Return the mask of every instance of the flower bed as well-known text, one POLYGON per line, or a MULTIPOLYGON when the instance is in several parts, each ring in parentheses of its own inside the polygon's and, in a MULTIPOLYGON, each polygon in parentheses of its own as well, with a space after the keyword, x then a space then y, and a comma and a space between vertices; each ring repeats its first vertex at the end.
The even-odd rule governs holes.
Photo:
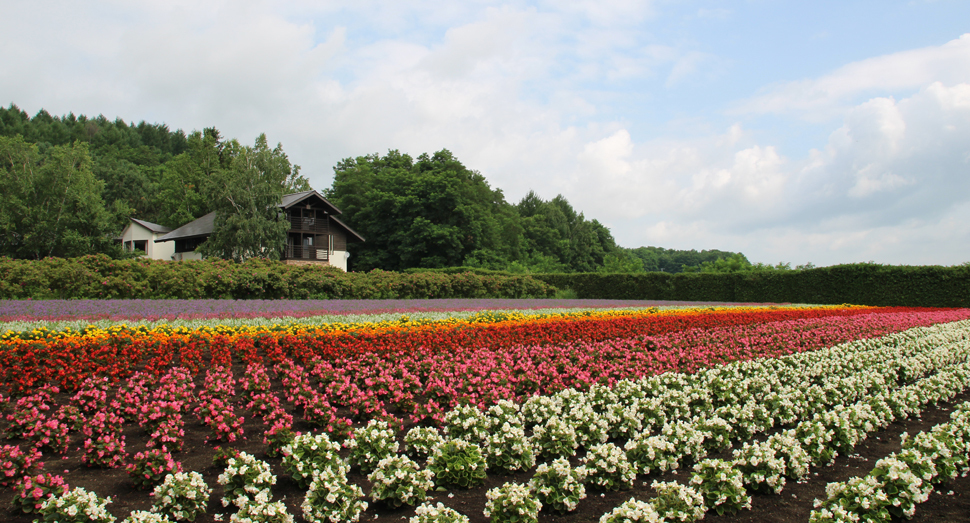
MULTIPOLYGON (((952 397, 970 383, 968 310, 829 308, 610 312, 487 319, 387 328, 373 326, 328 332, 335 337, 356 335, 360 345, 335 352, 287 343, 300 337, 285 328, 264 340, 247 333, 211 329, 194 335, 210 336, 206 343, 174 333, 164 347, 124 352, 136 362, 115 362, 107 349, 92 360, 75 360, 86 376, 64 383, 71 391, 20 385, 7 391, 19 399, 2 398, 6 430, 15 429, 9 456, 52 451, 48 438, 30 438, 30 427, 56 419, 69 429, 70 455, 87 440, 125 442, 91 463, 106 467, 128 465, 147 458, 140 444, 156 440, 157 455, 185 463, 198 446, 223 445, 218 474, 207 482, 227 507, 210 511, 284 515, 276 485, 291 485, 287 511, 309 518, 370 518, 388 511, 407 518, 418 504, 440 502, 430 483, 454 492, 477 491, 496 521, 506 517, 505 507, 520 507, 530 517, 581 509, 601 497, 623 503, 646 480, 687 468, 696 475, 655 492, 674 493, 646 509, 634 501, 599 511, 617 516, 633 512, 695 514, 699 495, 714 512, 734 513, 749 506, 745 493, 775 493, 787 488, 785 480, 805 478, 810 460, 815 468, 851 451, 876 430, 952 397), (573 435, 575 445, 555 449, 543 434, 553 430, 573 435), (447 340, 437 347, 407 345, 391 350, 389 340, 432 339, 447 340), (329 433, 326 444, 293 436, 307 430, 329 433), (541 489, 541 509, 527 501, 526 489, 541 489), (292 456, 317 456, 317 448, 324 454, 305 469, 292 456), (163 427, 185 428, 189 436, 168 430, 168 439, 154 435, 163 427), (756 446, 752 437, 775 429, 784 429, 756 446), (230 411, 239 424, 215 417, 230 411), (184 449, 164 445, 190 439, 184 449), (416 423, 437 426, 418 432, 416 423), (327 499, 338 490, 348 497, 327 499), (398 457, 411 452, 415 461, 398 457)), ((87 332, 81 336, 13 337, 3 342, 6 351, 23 345, 113 339, 87 332)), ((46 358, 18 360, 7 369, 41 377, 46 358)), ((41 472, 11 458, 10 468, 36 477, 41 472)), ((483 514, 459 510, 478 522, 483 514)), ((887 460, 879 470, 900 468, 887 460)))

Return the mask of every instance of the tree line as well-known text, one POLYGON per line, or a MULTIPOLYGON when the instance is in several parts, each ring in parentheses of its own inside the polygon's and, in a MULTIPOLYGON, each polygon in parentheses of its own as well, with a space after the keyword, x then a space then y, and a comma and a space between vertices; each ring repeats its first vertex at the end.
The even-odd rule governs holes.
MULTIPOLYGON (((263 134, 250 146, 222 137, 214 127, 188 133, 160 124, 129 124, 120 119, 68 115, 59 117, 42 110, 32 117, 14 105, 0 109, 0 256, 33 259, 103 253, 116 258, 126 256, 115 239, 132 217, 174 228, 217 210, 216 232, 199 249, 207 256, 238 260, 278 257, 285 243, 286 223, 278 219, 276 205, 283 194, 310 189, 309 182, 289 160, 279 143, 272 149, 263 134)), ((339 218, 367 240, 351 246, 353 270, 428 268, 464 266, 520 273, 694 271, 748 270, 752 266, 742 254, 716 250, 677 250, 654 247, 625 248, 617 245, 608 228, 573 208, 561 194, 547 200, 533 191, 516 203, 507 202, 501 190, 490 187, 483 175, 466 167, 447 149, 414 158, 393 149, 384 155, 376 154, 344 159, 334 167, 334 181, 320 192, 345 213, 339 218)))

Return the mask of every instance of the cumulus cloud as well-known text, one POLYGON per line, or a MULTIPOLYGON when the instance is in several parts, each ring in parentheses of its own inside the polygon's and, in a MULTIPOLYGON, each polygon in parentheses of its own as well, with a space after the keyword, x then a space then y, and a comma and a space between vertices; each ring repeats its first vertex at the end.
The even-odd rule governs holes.
POLYGON ((733 110, 734 114, 793 114, 811 120, 822 120, 840 116, 847 107, 857 102, 858 98, 889 92, 916 90, 938 80, 948 85, 970 82, 970 32, 942 45, 910 50, 871 58, 851 63, 818 78, 781 83, 767 87, 760 94, 736 104, 733 110))
POLYGON ((913 263, 961 262, 967 255, 963 247, 970 238, 970 228, 962 220, 970 208, 970 155, 966 147, 966 136, 970 136, 970 83, 947 86, 937 81, 904 99, 875 98, 850 109, 823 149, 814 151, 801 161, 783 157, 770 145, 751 144, 752 139, 737 126, 716 139, 635 145, 624 130, 587 146, 577 160, 596 175, 583 187, 581 208, 593 207, 609 219, 621 237, 636 236, 634 243, 668 244, 680 237, 741 245, 760 259, 779 259, 770 253, 801 253, 802 261, 828 262, 891 259, 913 263))

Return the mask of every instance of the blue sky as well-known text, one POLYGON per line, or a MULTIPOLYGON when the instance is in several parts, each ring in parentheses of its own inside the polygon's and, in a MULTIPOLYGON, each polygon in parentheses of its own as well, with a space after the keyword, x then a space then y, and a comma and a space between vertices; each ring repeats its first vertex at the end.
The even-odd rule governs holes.
POLYGON ((163 123, 189 131, 213 126, 247 144, 264 131, 271 142, 279 142, 317 188, 330 186, 333 167, 340 159, 396 149, 415 155, 447 148, 515 202, 531 189, 548 199, 562 193, 577 209, 607 225, 621 245, 742 251, 753 261, 830 264, 870 261, 893 264, 957 264, 970 261, 970 3, 963 1, 652 1, 442 2, 402 1, 176 2, 0 2, 0 103, 14 103, 32 114, 40 109, 163 123))

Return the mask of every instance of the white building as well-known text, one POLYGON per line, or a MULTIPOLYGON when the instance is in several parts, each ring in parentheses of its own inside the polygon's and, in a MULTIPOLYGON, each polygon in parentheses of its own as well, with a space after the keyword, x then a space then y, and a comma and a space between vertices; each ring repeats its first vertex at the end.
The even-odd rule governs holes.
POLYGON ((159 238, 172 231, 170 228, 142 220, 131 218, 129 223, 122 232, 121 239, 124 250, 131 252, 141 252, 147 258, 163 260, 172 260, 174 253, 174 245, 170 243, 158 243, 159 238))

